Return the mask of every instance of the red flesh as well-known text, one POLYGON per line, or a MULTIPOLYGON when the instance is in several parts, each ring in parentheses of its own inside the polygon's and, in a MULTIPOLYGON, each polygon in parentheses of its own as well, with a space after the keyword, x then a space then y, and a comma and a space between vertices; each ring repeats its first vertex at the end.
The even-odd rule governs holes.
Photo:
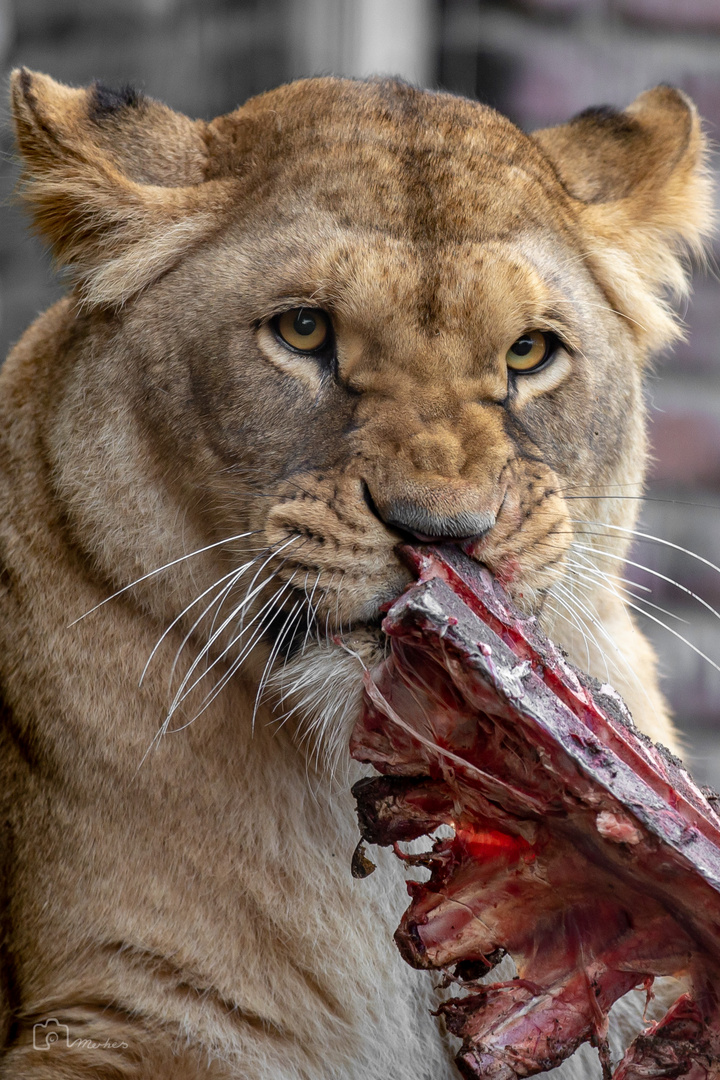
POLYGON ((615 1073, 616 1080, 668 1077, 702 1080, 720 1079, 720 818, 679 762, 638 733, 617 694, 578 673, 528 618, 521 617, 491 575, 454 548, 405 549, 421 578, 390 609, 383 625, 392 645, 390 657, 367 676, 365 708, 352 736, 352 754, 385 775, 356 784, 361 830, 369 842, 391 844, 432 832, 441 822, 454 826, 454 839, 437 841, 426 858, 411 857, 432 869, 429 882, 409 884, 412 901, 395 936, 402 955, 414 966, 483 974, 505 950, 515 959, 519 977, 508 984, 470 984, 474 992, 442 1006, 449 1028, 464 1040, 457 1064, 465 1077, 512 1080, 554 1068, 586 1040, 603 1047, 609 1008, 625 992, 657 975, 687 973, 692 983, 692 996, 680 1000, 663 1021, 637 1038, 615 1073))

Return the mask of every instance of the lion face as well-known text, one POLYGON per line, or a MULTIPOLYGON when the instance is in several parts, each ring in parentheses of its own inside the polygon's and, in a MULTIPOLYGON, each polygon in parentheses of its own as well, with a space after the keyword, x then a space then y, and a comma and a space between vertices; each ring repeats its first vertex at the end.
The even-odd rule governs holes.
MULTIPOLYGON (((371 657, 382 608, 409 580, 397 544, 409 539, 457 541, 504 580, 521 604, 550 620, 552 589, 572 572, 567 561, 578 534, 587 539, 597 522, 623 530, 634 521, 634 503, 617 497, 640 489, 645 459, 641 374, 648 351, 673 335, 662 289, 678 281, 677 242, 696 240, 706 195, 699 181, 700 134, 689 103, 667 88, 643 96, 626 114, 588 116, 531 138, 482 105, 394 83, 311 80, 273 91, 210 125, 193 124, 148 101, 121 102, 107 115, 92 112, 93 91, 67 91, 25 73, 18 80, 16 111, 38 221, 75 269, 85 310, 87 380, 100 386, 88 358, 100 339, 124 367, 117 381, 176 506, 196 517, 205 544, 231 537, 241 558, 262 552, 252 578, 254 633, 294 674, 332 642, 371 657), (64 143, 37 151, 50 117, 69 116, 64 143), (62 149, 74 138, 81 151, 69 164, 62 149)), ((627 538, 621 530, 604 539, 604 550, 617 558, 627 538)))
POLYGON ((132 349, 161 357, 165 380, 181 387, 173 429, 187 425, 187 390, 193 403, 192 441, 201 440, 215 503, 243 510, 223 527, 229 535, 249 529, 282 554, 275 581, 289 583, 282 609, 309 593, 324 636, 377 619, 381 605, 396 596, 408 577, 396 552, 398 542, 413 537, 472 541, 472 550, 536 610, 561 568, 577 516, 564 496, 605 493, 642 477, 639 348, 588 269, 568 198, 556 176, 527 137, 493 116, 491 129, 441 126, 450 103, 427 96, 411 122, 379 120, 349 137, 332 115, 315 114, 309 133, 301 124, 282 130, 249 220, 244 202, 228 228, 137 300, 130 320, 139 337, 132 349), (551 344, 549 358, 528 372, 512 370, 506 354, 527 331, 541 331, 551 344), (323 324, 320 345, 282 336, 278 321, 294 311, 323 324), (163 311, 183 309, 181 324, 167 327, 163 311), (162 358, 180 357, 179 370, 162 358))
MULTIPOLYGON (((379 605, 396 595, 405 578, 394 548, 409 537, 472 540, 474 553, 537 606, 558 572, 573 533, 565 494, 594 494, 626 481, 630 448, 616 437, 638 441, 638 425, 620 423, 623 411, 639 415, 639 373, 629 338, 602 320, 602 295, 588 275, 546 276, 542 259, 525 253, 559 247, 551 232, 524 245, 524 237, 429 246, 426 250, 404 242, 338 230, 297 276, 266 239, 262 297, 242 295, 249 257, 259 240, 251 239, 248 252, 226 240, 223 279, 212 298, 197 296, 185 316, 202 325, 209 305, 214 337, 210 364, 206 336, 191 351, 183 334, 171 350, 188 364, 197 421, 207 456, 215 459, 212 486, 217 503, 231 504, 242 493, 262 492, 228 528, 258 530, 276 548, 295 535, 302 540, 287 550, 281 574, 304 587, 315 585, 323 619, 328 610, 332 629, 375 618, 379 605), (320 348, 305 354, 282 340, 276 315, 285 311, 327 322, 327 337, 320 348), (558 342, 540 370, 515 374, 505 356, 526 331, 537 329, 558 342), (435 263, 432 283, 426 282, 429 263, 435 263)), ((163 285, 191 296, 191 282, 204 272, 192 260, 163 285)), ((306 204, 300 212, 306 232, 300 246, 311 246, 316 219, 306 204)), ((142 300, 137 307, 140 325, 148 326, 142 300)), ((629 480, 640 480, 639 454, 629 480)))

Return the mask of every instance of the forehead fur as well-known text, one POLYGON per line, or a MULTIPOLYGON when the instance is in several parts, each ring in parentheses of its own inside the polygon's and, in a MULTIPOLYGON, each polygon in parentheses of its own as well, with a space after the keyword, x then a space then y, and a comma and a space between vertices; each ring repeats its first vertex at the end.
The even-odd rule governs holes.
POLYGON ((309 79, 264 94, 209 126, 208 138, 213 174, 242 176, 262 200, 264 213, 271 209, 287 215, 289 207, 328 210, 342 224, 366 227, 423 243, 461 242, 502 236, 518 228, 561 216, 568 200, 552 165, 538 144, 491 108, 447 94, 421 91, 395 80, 365 82, 335 79, 309 79))

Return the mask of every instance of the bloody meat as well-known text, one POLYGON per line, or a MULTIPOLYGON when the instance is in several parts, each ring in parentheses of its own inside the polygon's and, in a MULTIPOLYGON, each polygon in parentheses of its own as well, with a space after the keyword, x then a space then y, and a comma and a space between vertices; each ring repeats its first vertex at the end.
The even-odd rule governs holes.
MULTIPOLYGON (((420 578, 393 604, 382 625, 391 645, 388 658, 366 676, 364 711, 352 735, 351 754, 380 772, 354 785, 362 837, 373 844, 393 845, 401 859, 430 868, 429 881, 408 883, 411 902, 395 935, 401 954, 413 967, 443 970, 470 991, 441 1005, 448 1028, 463 1040, 456 1062, 464 1077, 508 1080, 533 1075, 558 1065, 587 1040, 599 1047, 605 1077, 612 1075, 606 1038, 609 1008, 634 986, 650 987, 655 975, 684 974, 690 987, 661 1021, 637 1037, 614 1073, 615 1080, 663 1078, 718 1080, 720 1071, 720 821, 710 801, 674 756, 639 733, 618 694, 577 671, 529 618, 520 614, 490 573, 451 546, 404 549, 420 578), (409 856, 398 844, 433 832, 441 825, 453 826, 453 838, 436 839, 428 853, 409 856), (502 983, 479 982, 506 952, 514 959, 518 977, 502 983)), ((354 871, 364 875, 369 863, 358 853, 354 871)))

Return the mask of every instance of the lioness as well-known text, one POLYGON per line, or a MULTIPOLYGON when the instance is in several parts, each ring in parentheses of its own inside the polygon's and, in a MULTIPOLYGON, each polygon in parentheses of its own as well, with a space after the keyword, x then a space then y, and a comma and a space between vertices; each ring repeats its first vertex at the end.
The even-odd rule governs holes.
POLYGON ((559 127, 525 135, 489 107, 396 82, 311 79, 277 89, 210 123, 193 121, 128 89, 71 89, 23 69, 13 75, 13 107, 27 200, 38 227, 72 275, 73 289, 26 332, 2 370, 0 405, 0 681, 3 705, 4 1035, 6 1080, 179 1080, 204 1077, 267 1080, 442 1080, 456 1075, 450 1042, 433 1019, 434 980, 405 966, 390 941, 405 892, 390 858, 368 881, 353 881, 348 864, 357 839, 344 749, 360 696, 362 669, 381 652, 380 611, 409 579, 394 549, 403 537, 464 539, 581 666, 619 687, 644 731, 673 746, 673 730, 657 686, 652 652, 628 615, 618 582, 647 459, 641 381, 650 354, 677 334, 664 294, 684 289, 683 251, 697 248, 710 218, 701 129, 691 102, 668 86, 643 93, 624 113, 594 109, 559 127))

